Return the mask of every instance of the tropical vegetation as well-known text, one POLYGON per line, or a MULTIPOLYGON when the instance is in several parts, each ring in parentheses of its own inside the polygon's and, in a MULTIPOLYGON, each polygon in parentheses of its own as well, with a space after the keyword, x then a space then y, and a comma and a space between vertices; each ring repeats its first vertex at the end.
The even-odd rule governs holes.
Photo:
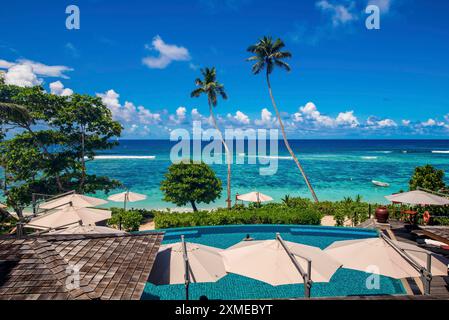
POLYGON ((216 72, 216 67, 208 68, 201 69, 202 79, 198 78, 194 81, 197 88, 191 92, 191 97, 198 97, 203 94, 207 96, 209 108, 210 117, 212 120, 213 124, 219 135, 222 143, 225 149, 226 154, 227 170, 227 200, 226 200, 228 209, 230 209, 232 204, 231 195, 231 161, 232 161, 229 149, 221 131, 218 126, 214 113, 213 108, 217 106, 218 101, 217 97, 220 96, 224 99, 228 99, 224 87, 225 86, 217 81, 216 72))
POLYGON ((87 95, 74 94, 68 97, 63 97, 48 93, 41 86, 29 87, 25 88, 6 84, 0 79, 0 138, 5 139, 0 141, 0 165, 4 171, 3 186, 4 192, 8 206, 13 208, 19 217, 23 217, 22 213, 23 209, 32 203, 32 193, 53 195, 75 189, 79 193, 94 193, 101 190, 106 192, 121 185, 119 182, 104 176, 89 174, 86 169, 86 161, 92 160, 97 151, 113 148, 117 143, 112 140, 120 135, 122 128, 118 122, 112 120, 112 113, 102 102, 100 98, 87 95))
POLYGON ((202 162, 198 164, 190 160, 170 165, 164 179, 161 183, 160 189, 164 194, 164 201, 171 202, 179 206, 190 204, 195 212, 198 211, 196 204, 201 203, 205 203, 207 204, 214 201, 221 196, 222 186, 221 180, 216 175, 214 171, 206 164, 202 162))
POLYGON ((255 62, 252 67, 252 73, 256 75, 265 70, 266 80, 270 97, 282 134, 285 146, 295 162, 307 185, 315 202, 319 202, 314 190, 301 164, 289 144, 282 119, 273 94, 270 81, 270 76, 276 67, 289 71, 291 70, 290 65, 282 60, 293 57, 289 51, 284 51, 282 50, 285 46, 284 42, 280 39, 274 40, 270 37, 265 37, 262 38, 255 44, 248 47, 247 51, 255 55, 248 58, 247 61, 255 62))
POLYGON ((427 165, 423 166, 415 167, 414 173, 409 182, 409 186, 410 190, 415 190, 421 188, 429 190, 438 192, 444 190, 446 186, 444 180, 444 170, 440 170, 435 168, 431 165, 427 165))

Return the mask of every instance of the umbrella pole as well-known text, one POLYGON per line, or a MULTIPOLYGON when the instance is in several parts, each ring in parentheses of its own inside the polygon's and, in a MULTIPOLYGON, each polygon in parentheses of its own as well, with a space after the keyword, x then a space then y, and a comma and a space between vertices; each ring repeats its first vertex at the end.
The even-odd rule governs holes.
POLYGON ((280 235, 280 233, 276 233, 276 238, 280 243, 285 251, 287 253, 293 264, 296 268, 302 277, 304 282, 304 294, 306 298, 310 298, 311 294, 312 281, 311 278, 311 272, 312 266, 311 268, 312 261, 309 259, 304 257, 298 256, 307 261, 308 265, 307 273, 305 272, 295 258, 295 256, 291 252, 285 243, 280 235))
POLYGON ((185 283, 185 287, 186 301, 190 300, 189 299, 189 289, 190 279, 189 270, 190 270, 189 266, 189 262, 187 252, 186 244, 184 240, 184 235, 181 235, 181 239, 183 251, 184 264, 185 270, 184 277, 185 283))

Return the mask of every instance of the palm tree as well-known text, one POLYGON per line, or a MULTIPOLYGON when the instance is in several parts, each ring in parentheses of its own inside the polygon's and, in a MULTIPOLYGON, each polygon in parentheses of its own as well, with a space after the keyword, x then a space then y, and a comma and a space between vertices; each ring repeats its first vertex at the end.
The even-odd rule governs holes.
POLYGON ((247 61, 256 61, 252 67, 252 73, 256 75, 265 69, 266 71, 266 79, 269 93, 282 133, 284 142, 287 149, 294 160, 304 179, 315 201, 318 202, 318 199, 313 188, 310 183, 308 178, 302 166, 291 148, 287 139, 283 123, 272 92, 270 81, 270 75, 276 66, 287 71, 291 70, 290 66, 282 60, 292 56, 290 52, 286 51, 280 51, 286 46, 280 38, 275 41, 270 37, 265 36, 255 44, 248 47, 247 51, 255 55, 247 59, 247 61))
POLYGON ((227 168, 227 208, 230 209, 231 207, 231 161, 229 149, 218 126, 214 115, 213 108, 217 106, 217 97, 220 96, 224 99, 227 100, 227 95, 224 88, 224 85, 218 82, 216 78, 216 71, 215 66, 211 68, 207 68, 201 69, 201 72, 203 79, 198 78, 194 81, 197 88, 191 92, 191 97, 198 97, 203 94, 207 95, 210 115, 214 126, 220 136, 221 141, 224 147, 226 152, 227 168))

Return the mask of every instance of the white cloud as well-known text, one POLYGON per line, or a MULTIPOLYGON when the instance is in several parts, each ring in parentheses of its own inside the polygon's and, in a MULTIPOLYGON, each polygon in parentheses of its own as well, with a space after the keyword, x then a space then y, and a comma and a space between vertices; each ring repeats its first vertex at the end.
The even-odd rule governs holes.
POLYGON ((397 123, 394 120, 390 119, 384 119, 377 122, 377 126, 381 128, 393 127, 397 127, 397 123))
POLYGON ((199 112, 197 108, 193 108, 191 112, 191 116, 193 120, 201 120, 202 116, 199 112))
POLYGON ((49 85, 51 93, 60 96, 70 96, 73 94, 73 90, 69 88, 64 88, 64 85, 59 81, 55 81, 57 82, 53 82, 49 85))
POLYGON ((30 87, 42 84, 42 80, 37 78, 36 74, 33 72, 33 68, 29 65, 12 65, 4 75, 5 84, 10 85, 15 85, 23 87, 30 87))
POLYGON ((229 114, 227 116, 228 119, 232 122, 236 124, 239 124, 246 125, 250 124, 250 120, 248 116, 242 112, 240 111, 236 111, 235 115, 229 114))
POLYGON ((434 127, 436 126, 440 127, 445 125, 445 123, 443 122, 439 122, 433 119, 429 118, 427 121, 423 122, 421 122, 421 125, 424 127, 434 127))
POLYGON ((121 122, 128 123, 149 125, 152 124, 158 124, 162 121, 160 113, 153 113, 148 109, 142 106, 136 107, 132 102, 126 101, 123 106, 119 103, 119 94, 112 89, 102 93, 97 93, 97 96, 101 98, 103 103, 111 110, 114 119, 121 122))
POLYGON ((319 125, 326 126, 330 127, 335 125, 335 121, 331 118, 327 116, 322 115, 317 109, 317 108, 313 102, 309 102, 304 106, 299 108, 302 114, 306 119, 311 120, 317 124, 319 125))
POLYGON ((378 6, 382 14, 383 13, 388 13, 390 9, 392 0, 370 0, 368 3, 368 5, 374 5, 378 6))
POLYGON ((26 59, 20 59, 15 62, 11 62, 4 60, 0 60, 0 69, 8 69, 5 73, 5 84, 16 85, 24 87, 39 85, 44 81, 37 76, 68 78, 65 74, 65 72, 74 70, 65 66, 52 66, 26 59))
POLYGON ((412 121, 408 120, 405 119, 401 121, 402 123, 402 125, 407 126, 409 126, 411 122, 412 121))
POLYGON ((301 113, 299 112, 297 112, 293 114, 292 119, 293 117, 293 122, 303 122, 304 120, 304 118, 303 118, 301 113))
POLYGON ((345 24, 349 22, 357 19, 357 16, 352 12, 354 8, 355 4, 354 2, 350 2, 348 6, 341 4, 334 4, 326 0, 322 0, 318 2, 317 1, 316 6, 324 12, 329 13, 331 17, 333 26, 337 26, 345 24))
POLYGON ((256 125, 261 126, 272 126, 275 121, 276 120, 272 117, 272 113, 266 108, 263 108, 261 111, 261 118, 254 121, 256 125))
POLYGON ((186 122, 186 115, 187 111, 185 107, 181 106, 176 109, 175 115, 170 115, 169 118, 170 122, 177 125, 182 124, 186 122))
POLYGON ((449 114, 446 114, 444 117, 447 122, 449 122, 449 114))
POLYGON ((354 128, 359 126, 359 122, 356 116, 354 116, 354 111, 349 111, 345 112, 340 112, 337 117, 336 119, 336 123, 339 125, 348 126, 352 128, 354 128))
POLYGON ((143 63, 150 68, 161 69, 165 68, 173 61, 189 61, 191 58, 189 53, 186 48, 175 45, 166 44, 159 35, 158 35, 153 38, 151 46, 146 44, 146 49, 151 50, 155 50, 160 54, 157 57, 151 56, 143 58, 143 63))
POLYGON ((5 60, 0 59, 0 69, 8 69, 15 65, 15 63, 9 62, 5 60))

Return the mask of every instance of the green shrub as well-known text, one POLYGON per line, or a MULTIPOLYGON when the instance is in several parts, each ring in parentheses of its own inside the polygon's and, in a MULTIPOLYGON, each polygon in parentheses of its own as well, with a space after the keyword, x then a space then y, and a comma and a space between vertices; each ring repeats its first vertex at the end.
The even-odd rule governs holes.
POLYGON ((155 222, 156 228, 172 228, 177 227, 200 226, 228 225, 235 224, 292 224, 319 225, 322 217, 322 215, 318 210, 309 208, 303 209, 291 208, 281 205, 276 206, 268 205, 257 208, 241 208, 228 210, 226 209, 219 209, 210 212, 206 211, 187 213, 158 212, 155 216, 155 222))
POLYGON ((121 208, 112 208, 112 217, 108 221, 108 225, 118 226, 121 224, 123 230, 130 232, 131 231, 138 231, 139 227, 143 220, 143 215, 142 210, 130 210, 126 211, 121 208))

